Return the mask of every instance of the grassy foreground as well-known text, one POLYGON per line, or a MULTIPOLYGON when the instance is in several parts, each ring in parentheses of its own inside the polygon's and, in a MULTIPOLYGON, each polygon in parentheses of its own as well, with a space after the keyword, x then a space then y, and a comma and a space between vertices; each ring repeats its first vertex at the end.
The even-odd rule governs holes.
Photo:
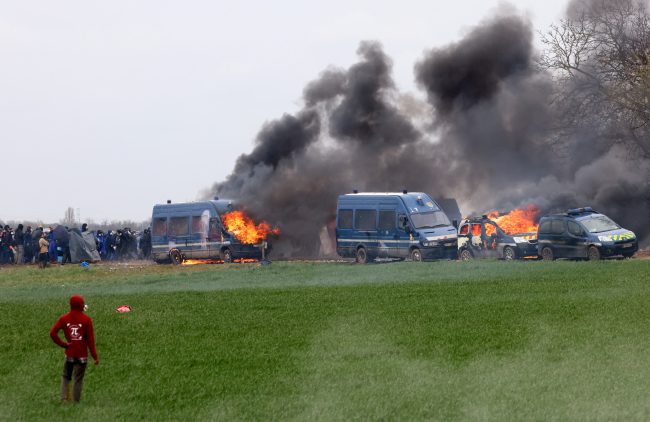
POLYGON ((268 267, 238 264, 188 267, 154 266, 130 267, 123 266, 55 267, 42 271, 35 268, 1 268, 0 277, 0 420, 350 420, 650 420, 650 260, 594 262, 449 262, 360 265, 333 263, 275 263, 268 267), (81 405, 61 405, 58 401, 58 388, 64 353, 49 340, 48 331, 59 315, 68 310, 67 299, 73 292, 85 295, 96 329, 100 366, 88 368, 81 405), (130 314, 117 314, 114 309, 125 303, 133 308, 130 314))

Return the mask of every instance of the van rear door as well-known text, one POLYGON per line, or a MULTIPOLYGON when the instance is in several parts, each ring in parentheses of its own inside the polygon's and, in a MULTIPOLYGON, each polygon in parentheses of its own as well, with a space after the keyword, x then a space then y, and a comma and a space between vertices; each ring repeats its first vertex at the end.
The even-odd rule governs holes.
POLYGON ((154 215, 152 218, 152 229, 151 233, 152 239, 152 256, 154 260, 158 260, 165 259, 169 251, 168 244, 168 235, 167 216, 162 214, 154 215))

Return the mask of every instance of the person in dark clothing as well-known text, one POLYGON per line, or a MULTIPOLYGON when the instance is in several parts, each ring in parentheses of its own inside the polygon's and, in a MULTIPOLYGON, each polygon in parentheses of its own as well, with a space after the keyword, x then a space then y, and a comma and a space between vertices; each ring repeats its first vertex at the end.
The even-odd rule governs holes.
POLYGON ((83 223, 81 227, 81 231, 82 233, 88 231, 88 227, 87 223, 83 223))
POLYGON ((54 234, 53 228, 50 225, 50 230, 48 236, 47 234, 47 239, 49 243, 49 247, 48 251, 49 257, 50 262, 56 262, 57 260, 58 253, 57 252, 57 246, 54 234))
POLYGON ((73 295, 70 299, 70 311, 59 318, 50 331, 50 336, 55 343, 65 349, 65 357, 63 373, 61 381, 61 402, 69 401, 69 385, 74 373, 73 402, 80 402, 89 349, 94 361, 95 366, 99 365, 99 360, 95 345, 94 332, 92 319, 83 313, 87 309, 83 297, 78 295, 73 295), (58 334, 63 330, 66 341, 62 340, 58 334))
POLYGON ((123 233, 123 231, 118 229, 115 236, 114 241, 117 260, 122 260, 125 253, 125 243, 123 233))
POLYGON ((106 247, 106 259, 109 260, 114 260, 115 258, 115 235, 113 231, 109 229, 108 235, 107 233, 105 241, 106 247))
POLYGON ((140 248, 142 255, 142 259, 150 259, 152 245, 151 242, 151 232, 150 228, 144 229, 144 231, 140 240, 140 248))
POLYGON ((13 243, 14 255, 14 260, 15 264, 23 264, 24 250, 24 241, 23 224, 19 224, 16 229, 14 233, 13 243))
POLYGON ((32 263, 34 255, 33 246, 32 230, 31 226, 27 226, 27 227, 23 236, 24 257, 23 262, 26 263, 32 263))
MULTIPOLYGON (((63 259, 62 264, 73 262, 71 260, 71 254, 69 244, 69 240, 66 240, 63 244, 63 259)), ((66 231, 69 231, 69 228, 67 226, 65 227, 66 231)))
POLYGON ((12 250, 13 242, 12 231, 9 225, 5 225, 4 229, 0 235, 0 264, 7 264, 11 263, 13 259, 12 250))

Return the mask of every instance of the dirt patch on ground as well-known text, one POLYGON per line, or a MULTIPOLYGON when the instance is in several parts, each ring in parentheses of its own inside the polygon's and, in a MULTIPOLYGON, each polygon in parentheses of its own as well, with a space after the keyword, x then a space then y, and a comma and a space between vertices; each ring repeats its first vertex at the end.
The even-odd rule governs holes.
POLYGON ((641 249, 635 254, 635 258, 644 259, 650 259, 650 248, 644 248, 646 249, 641 249))

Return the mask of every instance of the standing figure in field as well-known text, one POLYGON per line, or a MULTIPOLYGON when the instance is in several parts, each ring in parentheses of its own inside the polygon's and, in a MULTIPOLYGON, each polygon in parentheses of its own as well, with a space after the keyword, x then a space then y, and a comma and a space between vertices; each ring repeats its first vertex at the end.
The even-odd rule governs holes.
POLYGON ((74 375, 73 393, 72 398, 75 403, 80 401, 89 350, 94 360, 95 365, 99 365, 99 360, 95 346, 94 333, 92 319, 84 313, 86 308, 83 297, 78 295, 73 295, 70 299, 70 311, 59 318, 50 331, 50 336, 55 343, 65 349, 65 358, 63 372, 61 380, 61 402, 69 401, 69 385, 74 375), (59 330, 63 330, 66 341, 62 340, 59 335, 59 330))
POLYGON ((23 228, 24 228, 23 224, 19 224, 16 229, 14 233, 13 243, 14 255, 14 264, 23 264, 24 254, 24 237, 23 228))
POLYGON ((39 254, 38 257, 39 267, 44 268, 48 265, 49 259, 49 255, 48 251, 51 243, 47 239, 47 234, 41 231, 40 240, 39 238, 38 245, 39 254))
POLYGON ((31 226, 27 226, 23 236, 23 245, 24 255, 23 262, 28 264, 32 262, 34 254, 32 245, 33 243, 32 230, 31 226))

